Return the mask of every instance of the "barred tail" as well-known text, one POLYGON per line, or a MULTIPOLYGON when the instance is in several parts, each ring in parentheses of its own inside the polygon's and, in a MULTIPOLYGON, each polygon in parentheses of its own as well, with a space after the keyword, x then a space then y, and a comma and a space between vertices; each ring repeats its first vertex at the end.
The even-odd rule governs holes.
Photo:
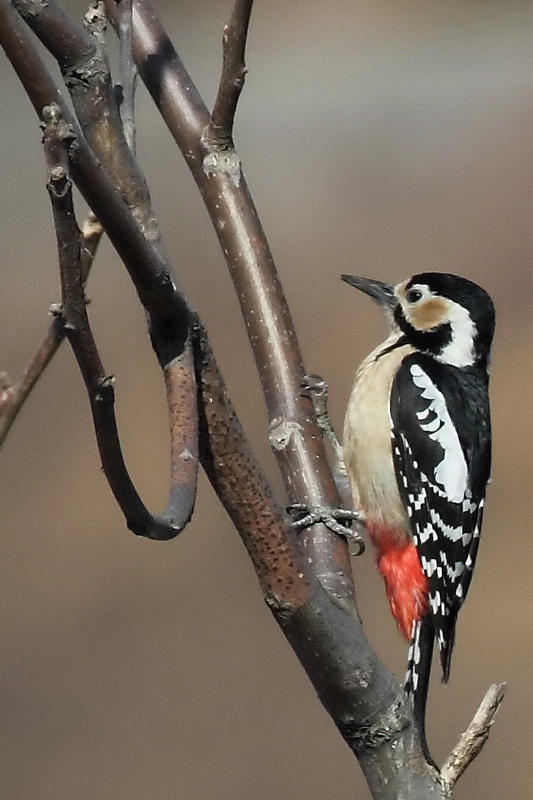
POLYGON ((413 697, 414 720, 418 730, 422 748, 425 758, 431 765, 436 766, 428 747, 425 729, 425 718, 435 634, 430 616, 425 616, 420 620, 414 621, 411 642, 409 650, 407 671, 404 688, 407 694, 413 697))

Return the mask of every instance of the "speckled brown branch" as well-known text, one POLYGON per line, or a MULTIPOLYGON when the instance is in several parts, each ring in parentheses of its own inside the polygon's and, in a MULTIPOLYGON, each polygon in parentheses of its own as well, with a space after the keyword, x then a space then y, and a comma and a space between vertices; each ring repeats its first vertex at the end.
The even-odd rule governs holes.
POLYGON ((267 602, 280 613, 292 612, 309 600, 311 588, 295 532, 290 527, 248 443, 231 403, 204 330, 199 327, 196 339, 196 355, 197 379, 200 397, 200 455, 203 466, 216 492, 239 532, 252 560, 267 602))

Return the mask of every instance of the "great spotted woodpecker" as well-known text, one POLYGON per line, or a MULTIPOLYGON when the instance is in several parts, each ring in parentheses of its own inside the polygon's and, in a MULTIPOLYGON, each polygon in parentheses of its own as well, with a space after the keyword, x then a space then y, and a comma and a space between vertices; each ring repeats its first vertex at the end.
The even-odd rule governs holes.
POLYGON ((465 278, 443 273, 421 273, 396 286, 374 280, 343 274, 344 281, 371 296, 383 307, 391 326, 390 336, 363 361, 357 371, 344 422, 343 461, 352 489, 354 507, 362 510, 393 615, 402 634, 411 642, 405 691, 414 695, 415 716, 428 757, 424 726, 425 708, 434 639, 438 644, 443 680, 448 681, 458 613, 467 595, 478 548, 486 488, 490 473, 491 438, 487 371, 495 320, 493 301, 483 289, 465 278))

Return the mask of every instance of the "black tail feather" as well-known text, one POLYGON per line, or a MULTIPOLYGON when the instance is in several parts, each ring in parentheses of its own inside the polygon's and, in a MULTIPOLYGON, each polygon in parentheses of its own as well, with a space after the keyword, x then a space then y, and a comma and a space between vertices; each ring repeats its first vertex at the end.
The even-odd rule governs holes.
POLYGON ((406 692, 413 696, 414 719, 418 730, 423 752, 428 763, 436 767, 428 747, 425 728, 426 705, 427 701, 435 635, 432 622, 429 617, 425 617, 415 624, 409 655, 408 666, 405 685, 406 692))
POLYGON ((442 682, 447 683, 449 679, 452 655, 455 643, 455 618, 451 617, 450 616, 448 628, 445 634, 445 645, 440 650, 440 659, 442 670, 442 682))

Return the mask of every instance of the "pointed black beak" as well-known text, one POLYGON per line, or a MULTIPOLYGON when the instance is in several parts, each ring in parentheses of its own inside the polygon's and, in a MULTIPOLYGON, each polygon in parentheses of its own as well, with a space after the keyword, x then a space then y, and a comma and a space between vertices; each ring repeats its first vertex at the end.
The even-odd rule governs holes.
POLYGON ((341 277, 343 281, 365 293, 373 299, 380 305, 390 310, 394 309, 398 302, 394 292, 394 285, 377 280, 358 276, 342 274, 341 277))

